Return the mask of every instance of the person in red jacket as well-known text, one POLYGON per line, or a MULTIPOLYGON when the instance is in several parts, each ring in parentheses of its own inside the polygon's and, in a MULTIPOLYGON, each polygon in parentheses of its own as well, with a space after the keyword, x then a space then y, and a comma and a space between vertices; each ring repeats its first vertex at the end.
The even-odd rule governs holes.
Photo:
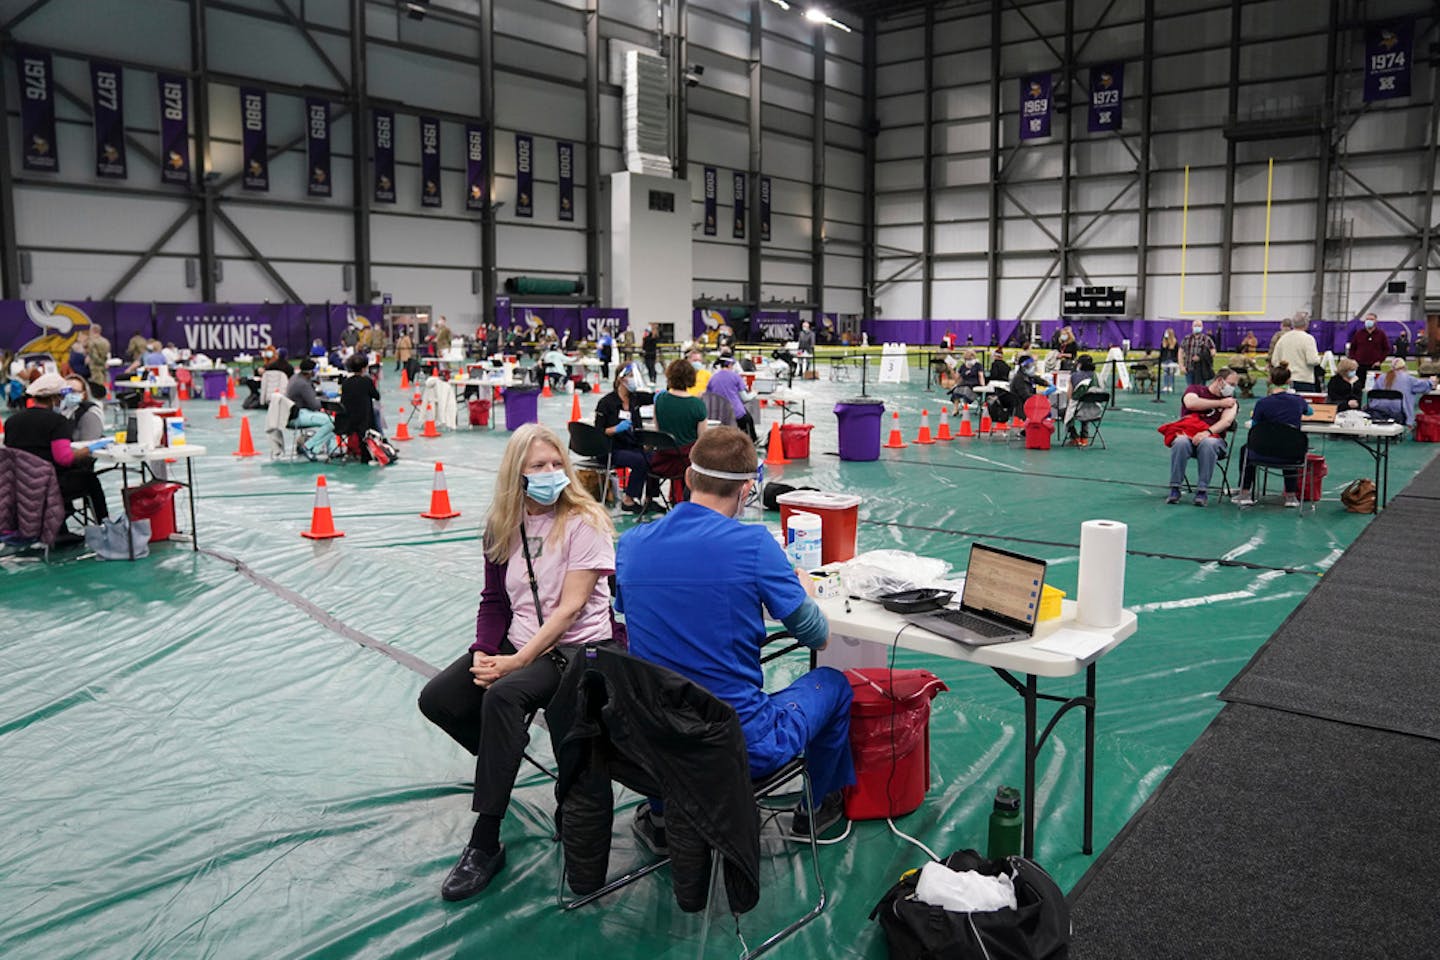
POLYGON ((1391 347, 1386 333, 1378 327, 1376 314, 1370 313, 1364 317, 1362 327, 1352 335, 1349 350, 1349 357, 1355 360, 1361 370, 1378 369, 1384 360, 1390 355, 1391 347))

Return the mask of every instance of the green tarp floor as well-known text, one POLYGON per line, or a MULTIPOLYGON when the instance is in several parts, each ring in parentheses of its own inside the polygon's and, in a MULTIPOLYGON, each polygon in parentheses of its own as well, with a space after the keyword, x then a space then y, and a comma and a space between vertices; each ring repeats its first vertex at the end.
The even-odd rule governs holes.
MULTIPOLYGON (((189 437, 212 454, 196 463, 200 548, 162 543, 138 563, 100 562, 81 550, 59 553, 48 566, 27 556, 0 558, 0 955, 9 959, 85 957, 452 957, 518 950, 552 958, 692 956, 701 920, 676 909, 664 870, 587 909, 559 912, 550 780, 526 766, 503 829, 510 862, 493 888, 467 904, 443 904, 437 887, 468 836, 470 760, 415 710, 420 664, 445 665, 468 645, 483 572, 477 535, 506 432, 470 429, 402 445, 403 460, 388 468, 324 467, 342 540, 304 541, 319 466, 264 457, 263 415, 249 414, 263 456, 234 459, 239 420, 216 421, 214 403, 188 403, 189 437), (443 460, 458 520, 424 521, 435 460, 443 460)), ((1315 445, 1330 465, 1319 512, 1282 510, 1277 499, 1245 511, 1215 500, 1207 509, 1163 504, 1168 459, 1155 426, 1175 416, 1176 400, 1126 394, 1104 424, 1109 448, 1034 450, 982 438, 885 452, 877 463, 840 462, 832 403, 858 393, 857 383, 808 382, 811 456, 769 476, 862 495, 860 549, 900 548, 962 564, 976 537, 1047 558, 1052 583, 1073 594, 1080 522, 1104 516, 1130 525, 1126 602, 1140 613, 1139 632, 1100 664, 1095 829, 1097 855, 1218 711, 1220 692, 1369 521, 1338 505, 1340 487, 1373 471, 1368 454, 1346 441, 1315 445)), ((935 701, 931 732, 933 785, 924 805, 897 825, 939 852, 982 845, 994 788, 1022 782, 1022 701, 988 669, 901 652, 897 663, 936 670, 952 688, 935 701)), ((866 915, 891 882, 925 857, 879 822, 864 822, 821 854, 829 901, 825 914, 775 951, 778 957, 884 957, 883 937, 866 915)), ((1094 859, 1080 854, 1083 721, 1077 713, 1060 722, 1038 764, 1038 858, 1068 890, 1094 859)), ((803 858, 771 830, 765 842, 762 904, 741 922, 751 944, 788 920, 815 891, 803 858)), ((938 428, 939 394, 914 384, 873 386, 913 440, 922 406, 938 428)), ((611 870, 638 862, 626 796, 618 802, 611 870)), ((1430 459, 1432 447, 1406 442, 1392 452, 1392 493, 1430 459)), ((711 956, 739 952, 728 917, 712 929, 711 956)), ((541 420, 563 430, 571 398, 541 401, 541 420)), ((695 554, 695 576, 723 576, 723 559, 695 554)), ((545 731, 535 729, 532 753, 549 758, 545 731)), ((117 477, 108 477, 111 506, 118 506, 117 477)))

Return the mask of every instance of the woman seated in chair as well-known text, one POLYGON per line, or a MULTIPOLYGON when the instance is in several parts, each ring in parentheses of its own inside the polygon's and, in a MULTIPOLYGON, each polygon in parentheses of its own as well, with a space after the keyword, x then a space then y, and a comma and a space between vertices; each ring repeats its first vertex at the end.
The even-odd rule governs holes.
POLYGON ((758 439, 753 419, 746 406, 746 401, 750 398, 739 375, 734 371, 732 358, 723 357, 718 361, 719 367, 712 375, 707 384, 705 393, 722 399, 730 404, 734 417, 734 425, 748 434, 753 442, 758 439))
POLYGON ((1337 406, 1339 412, 1362 408, 1364 385, 1359 376, 1357 361, 1347 357, 1338 361, 1335 375, 1326 383, 1327 402, 1337 406))
POLYGON ((1385 398, 1372 398, 1367 406, 1375 413, 1386 416, 1395 421, 1407 425, 1413 424, 1417 397, 1436 388, 1437 377, 1416 377, 1407 372, 1407 364, 1403 358, 1397 357, 1389 361, 1386 372, 1376 377, 1372 390, 1397 391, 1400 395, 1399 399, 1385 398))
POLYGON ((93 398, 93 394, 98 385, 73 373, 65 379, 70 391, 61 395, 59 409, 72 423, 72 441, 88 442, 100 439, 105 435, 105 426, 102 408, 93 398))
POLYGON ((611 462, 613 467, 628 469, 629 475, 623 494, 621 509, 632 514, 641 514, 645 507, 640 498, 644 496, 649 475, 649 462, 642 447, 635 438, 635 430, 644 429, 640 408, 654 404, 654 395, 640 390, 633 365, 627 363, 618 370, 613 382, 613 390, 598 401, 594 418, 595 426, 611 438, 611 462))
POLYGON ((5 446, 32 454, 54 465, 62 498, 67 502, 84 497, 96 521, 104 521, 108 516, 108 507, 100 479, 95 475, 89 447, 72 447, 74 423, 57 409, 69 388, 59 373, 43 373, 29 384, 25 391, 34 406, 14 413, 5 421, 5 446))
POLYGON ((975 350, 967 348, 963 352, 956 374, 956 381, 949 392, 949 396, 954 405, 953 415, 958 416, 961 412, 962 404, 978 403, 976 388, 982 385, 985 372, 978 360, 975 350))
POLYGON ((377 411, 380 395, 374 381, 368 374, 368 357, 358 352, 345 362, 348 375, 340 383, 340 410, 335 419, 336 434, 348 436, 349 440, 347 446, 350 453, 359 455, 363 461, 369 461, 369 454, 364 442, 366 432, 377 427, 377 411))
MULTIPOLYGON (((688 453, 704 427, 707 419, 705 401, 689 392, 695 385, 695 370, 688 360, 677 359, 666 367, 666 390, 654 397, 656 428, 674 437, 679 449, 674 452, 685 460, 678 466, 680 474, 688 464, 688 453)), ((658 458, 652 458, 652 468, 659 469, 658 458)))
MULTIPOLYGON (((1293 428, 1300 437, 1300 444, 1305 444, 1304 435, 1300 433, 1303 417, 1312 412, 1310 405, 1305 399, 1292 392, 1290 386, 1292 375, 1287 363, 1282 362, 1269 369, 1271 393, 1256 403, 1251 416, 1251 428, 1267 422, 1293 428)), ((1252 489, 1257 470, 1255 464, 1267 462, 1265 453, 1253 451, 1248 442, 1242 458, 1244 465, 1240 488, 1233 502, 1241 507, 1255 504, 1252 489)), ((1292 508, 1299 507, 1299 471, 1287 469, 1283 471, 1284 481, 1284 506, 1292 508)))
POLYGON ((531 423, 513 433, 500 462, 493 499, 484 527, 484 586, 476 622, 476 638, 469 650, 426 684, 418 699, 421 712, 477 758, 472 809, 478 818, 459 860, 441 885, 444 900, 461 901, 481 892, 505 864, 505 847, 500 841, 500 828, 528 740, 527 719, 548 704, 558 686, 566 663, 561 649, 613 639, 608 576, 615 571, 613 529, 606 511, 579 485, 559 438, 545 426, 531 423))
POLYGON ((1090 426, 1104 414, 1101 405, 1094 401, 1087 401, 1084 396, 1091 391, 1100 391, 1096 380, 1094 358, 1087 353, 1078 358, 1076 368, 1071 377, 1066 421, 1068 438, 1077 446, 1084 447, 1090 444, 1090 426))
POLYGON ((1010 382, 1009 389, 1011 416, 1018 416, 1024 408, 1026 400, 1035 395, 1037 386, 1044 388, 1044 393, 1047 397, 1055 392, 1050 382, 1036 372, 1036 364, 1034 358, 1027 354, 1020 357, 1010 382))

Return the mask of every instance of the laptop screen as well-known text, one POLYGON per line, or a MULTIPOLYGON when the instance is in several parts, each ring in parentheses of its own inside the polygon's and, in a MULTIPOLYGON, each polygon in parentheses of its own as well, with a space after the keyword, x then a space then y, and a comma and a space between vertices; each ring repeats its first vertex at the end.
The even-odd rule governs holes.
POLYGON ((1027 557, 976 543, 972 545, 962 597, 962 607, 971 611, 997 617, 1033 628, 1038 613, 1046 566, 1045 561, 1027 557))

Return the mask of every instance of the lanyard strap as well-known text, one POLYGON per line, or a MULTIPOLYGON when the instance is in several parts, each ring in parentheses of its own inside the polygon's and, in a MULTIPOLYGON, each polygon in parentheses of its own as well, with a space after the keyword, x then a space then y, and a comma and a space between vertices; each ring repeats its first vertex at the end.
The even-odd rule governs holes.
POLYGON ((544 620, 538 586, 530 551, 528 547, 528 536, 524 520, 522 515, 521 531, 522 549, 526 565, 529 583, 535 605, 537 621, 543 628, 544 620))

